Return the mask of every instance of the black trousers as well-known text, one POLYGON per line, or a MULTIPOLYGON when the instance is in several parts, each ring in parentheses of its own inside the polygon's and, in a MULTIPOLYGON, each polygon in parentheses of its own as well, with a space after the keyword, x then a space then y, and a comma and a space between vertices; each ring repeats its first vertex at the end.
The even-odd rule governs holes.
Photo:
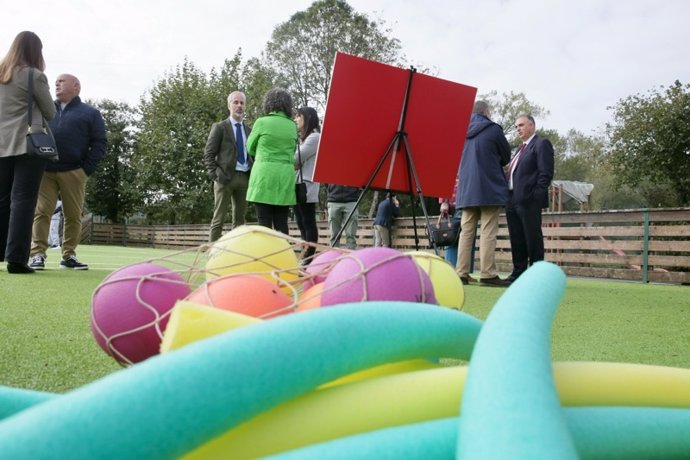
POLYGON ((27 264, 29 258, 34 214, 40 185, 47 162, 44 160, 24 155, 0 158, 0 261, 27 264))
MULTIPOLYGON (((318 243, 318 228, 316 222, 316 203, 302 203, 304 204, 299 204, 294 207, 295 217, 300 233, 300 236, 302 240, 309 242, 318 243)), ((317 249, 310 245, 306 250, 303 257, 307 262, 317 249)))
POLYGON ((506 217, 509 231, 513 268, 511 276, 516 277, 520 276, 528 267, 538 261, 544 260, 544 245, 542 229, 542 215, 541 208, 538 203, 533 201, 525 203, 517 204, 510 202, 506 207, 506 217))
POLYGON ((262 203, 255 203, 255 208, 259 225, 274 229, 285 234, 289 234, 288 222, 289 206, 274 205, 262 203))

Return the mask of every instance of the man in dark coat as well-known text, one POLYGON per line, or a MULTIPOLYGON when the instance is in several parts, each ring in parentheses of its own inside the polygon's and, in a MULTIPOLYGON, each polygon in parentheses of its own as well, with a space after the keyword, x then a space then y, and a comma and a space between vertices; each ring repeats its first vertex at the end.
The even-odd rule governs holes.
POLYGON ((506 208, 506 216, 510 237, 513 266, 513 270, 507 281, 511 282, 518 278, 531 264, 544 259, 544 244, 542 230, 542 208, 548 207, 548 188, 554 175, 554 151, 551 142, 535 134, 535 120, 531 115, 523 114, 517 117, 516 126, 519 136, 523 142, 511 161, 506 172, 510 191, 510 198, 506 208))
POLYGON ((504 135, 501 126, 491 121, 489 105, 483 101, 477 101, 474 106, 460 164, 456 206, 462 216, 457 267, 462 283, 466 284, 473 280, 470 276, 471 257, 477 224, 481 220, 480 253, 480 284, 490 286, 505 286, 510 284, 497 275, 495 255, 499 213, 508 201, 508 185, 502 168, 510 161, 510 146, 504 135))
POLYGON ((51 219, 59 196, 62 202, 64 222, 63 236, 61 249, 62 259, 59 264, 59 269, 88 270, 88 264, 79 261, 76 256, 76 249, 81 240, 81 235, 87 180, 96 170, 107 149, 107 138, 104 120, 98 108, 82 102, 80 96, 81 86, 78 78, 70 74, 61 74, 56 78, 55 93, 56 116, 50 121, 50 128, 54 136, 59 155, 59 161, 48 163, 40 187, 33 223, 30 266, 35 270, 43 270, 46 266, 48 239, 51 219))

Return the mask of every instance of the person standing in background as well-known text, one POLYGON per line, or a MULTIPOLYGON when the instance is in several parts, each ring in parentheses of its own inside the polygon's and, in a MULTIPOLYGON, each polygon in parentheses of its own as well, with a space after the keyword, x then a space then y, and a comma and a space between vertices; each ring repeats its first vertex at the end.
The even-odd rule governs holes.
POLYGON ((60 225, 62 221, 62 201, 58 198, 57 204, 55 209, 51 218, 49 234, 48 241, 49 248, 57 248, 61 246, 60 225))
POLYGON ((232 228, 244 225, 247 208, 247 194, 251 164, 251 158, 246 153, 246 140, 252 129, 242 122, 245 114, 246 95, 239 91, 233 91, 228 95, 227 102, 229 117, 225 120, 212 125, 204 151, 203 158, 209 177, 213 180, 214 194, 214 209, 209 232, 209 242, 214 242, 220 238, 229 205, 232 205, 232 228))
MULTIPOLYGON (((317 150, 320 138, 320 127, 318 115, 315 109, 310 107, 299 108, 295 117, 299 138, 299 144, 295 154, 296 179, 304 181, 307 185, 307 203, 297 203, 294 208, 295 216, 302 240, 314 243, 318 243, 318 228, 316 222, 316 206, 319 201, 319 192, 320 184, 313 181, 313 177, 317 150)), ((316 250, 316 246, 308 246, 301 257, 305 264, 309 263, 316 250)))
POLYGON ((391 247, 391 234, 393 219, 400 216, 400 211, 399 202, 397 196, 389 192, 388 191, 386 198, 380 202, 377 208, 377 212, 375 217, 374 224, 375 238, 374 247, 391 247))
POLYGON ((495 251, 497 239, 499 214, 508 201, 508 188, 502 167, 510 160, 510 146, 500 125, 490 120, 490 107, 485 101, 477 101, 474 106, 469 125, 458 174, 458 187, 456 201, 456 209, 461 210, 462 217, 457 266, 457 271, 464 285, 472 280, 470 273, 472 249, 475 241, 477 224, 481 221, 480 253, 480 285, 503 287, 510 283, 498 277, 495 260, 495 251))
POLYGON ((51 219, 59 195, 62 199, 64 220, 64 227, 62 245, 62 259, 59 265, 60 269, 88 270, 88 265, 79 261, 76 256, 76 249, 81 239, 82 219, 87 179, 95 172, 100 161, 106 153, 107 141, 104 120, 99 110, 92 106, 82 102, 79 95, 81 90, 80 82, 74 75, 62 74, 56 78, 56 103, 57 115, 49 124, 54 135, 59 154, 59 161, 49 164, 41 182, 33 225, 30 267, 41 271, 45 268, 46 254, 51 219))
MULTIPOLYGON (((340 238, 336 238, 340 232, 345 221, 355 207, 360 194, 360 189, 353 187, 329 184, 327 187, 327 200, 328 218, 330 233, 330 247, 340 247, 340 238)), ((346 243, 347 248, 353 250, 357 249, 357 240, 358 216, 355 210, 345 231, 346 243)))
POLYGON ((273 88, 265 95, 263 109, 265 114, 256 121, 247 140, 247 151, 254 160, 247 193, 247 200, 254 203, 259 224, 276 230, 285 234, 289 234, 288 222, 289 208, 296 204, 294 168, 294 155, 298 139, 296 126, 293 120, 293 105, 291 95, 283 88, 273 88))
MULTIPOLYGON (((458 178, 456 177, 453 192, 450 198, 439 198, 440 218, 443 219, 449 219, 454 223, 459 223, 461 218, 455 215, 455 207, 458 184, 458 178)), ((454 243, 444 248, 444 258, 452 267, 456 267, 458 251, 458 239, 454 243)))
POLYGON ((544 243, 542 229, 542 209, 549 206, 549 195, 548 191, 554 172, 554 150, 550 141, 535 134, 536 127, 534 118, 528 114, 520 114, 516 120, 516 127, 519 137, 523 142, 511 160, 506 172, 510 192, 506 211, 506 215, 510 238, 513 269, 507 280, 512 283, 531 265, 544 259, 544 243))
POLYGON ((49 84, 44 73, 45 63, 42 53, 42 42, 34 32, 23 31, 16 36, 7 53, 0 63, 0 261, 7 261, 7 272, 14 274, 29 274, 35 271, 28 264, 31 241, 31 230, 39 189, 47 161, 29 155, 27 145, 28 114, 29 104, 32 104, 31 129, 36 132, 44 128, 47 120, 51 120, 55 115, 56 109, 51 97, 49 84), (28 83, 31 70, 32 76, 33 100, 28 101, 28 83))

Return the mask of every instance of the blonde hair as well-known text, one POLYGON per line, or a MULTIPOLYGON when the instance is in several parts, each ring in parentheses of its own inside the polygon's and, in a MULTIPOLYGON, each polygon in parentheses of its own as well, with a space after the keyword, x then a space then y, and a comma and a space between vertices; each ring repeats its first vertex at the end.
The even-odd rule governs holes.
POLYGON ((33 32, 27 31, 23 31, 16 36, 7 54, 0 62, 0 84, 7 84, 12 80, 13 71, 18 67, 33 67, 43 71, 45 70, 45 62, 42 53, 42 43, 39 37, 33 32))

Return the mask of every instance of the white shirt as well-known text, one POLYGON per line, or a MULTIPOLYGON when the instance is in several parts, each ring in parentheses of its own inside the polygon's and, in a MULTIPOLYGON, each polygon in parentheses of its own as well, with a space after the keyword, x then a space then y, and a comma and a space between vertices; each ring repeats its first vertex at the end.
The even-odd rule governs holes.
POLYGON ((511 161, 509 165, 509 173, 510 175, 508 179, 508 184, 509 190, 513 190, 513 174, 518 162, 519 162, 521 156, 527 148, 529 143, 534 137, 536 133, 535 133, 526 140, 526 141, 522 143, 515 157, 511 161), (524 149, 522 147, 524 143, 524 149))

